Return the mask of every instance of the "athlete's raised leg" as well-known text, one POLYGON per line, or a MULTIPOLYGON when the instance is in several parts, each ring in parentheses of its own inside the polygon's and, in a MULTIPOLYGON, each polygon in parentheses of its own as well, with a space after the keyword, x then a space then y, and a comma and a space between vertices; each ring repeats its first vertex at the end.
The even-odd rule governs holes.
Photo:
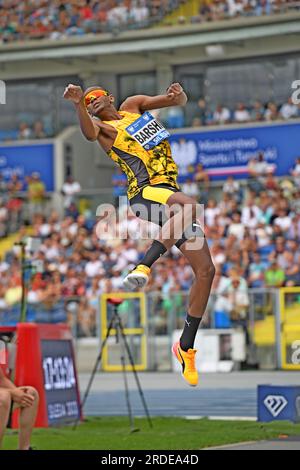
MULTIPOLYGON (((195 221, 201 208, 193 199, 181 192, 175 192, 169 191, 168 196, 165 200, 156 199, 157 188, 151 188, 152 205, 156 208, 160 206, 162 209, 164 204, 170 211, 170 216, 165 219, 167 220, 162 227, 158 239, 154 241, 137 267, 125 278, 124 282, 125 286, 130 288, 143 287, 148 281, 151 270, 151 266, 168 250, 175 244, 182 242, 183 233, 192 226, 193 221, 195 221)), ((153 220, 150 216, 142 212, 140 216, 148 220, 153 220)), ((151 204, 146 208, 149 213, 152 209, 151 204)))

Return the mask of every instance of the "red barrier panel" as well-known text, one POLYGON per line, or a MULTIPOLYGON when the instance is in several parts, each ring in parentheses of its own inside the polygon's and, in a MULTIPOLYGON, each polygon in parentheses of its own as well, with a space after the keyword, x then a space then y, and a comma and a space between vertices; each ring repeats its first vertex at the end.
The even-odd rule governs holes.
MULTIPOLYGON (((81 418, 80 399, 71 332, 68 326, 64 324, 50 324, 18 323, 17 328, 17 345, 15 382, 16 386, 31 385, 39 391, 40 403, 35 427, 47 427, 51 425, 68 423, 81 418)), ((12 423, 14 428, 18 426, 18 413, 14 412, 12 423)))

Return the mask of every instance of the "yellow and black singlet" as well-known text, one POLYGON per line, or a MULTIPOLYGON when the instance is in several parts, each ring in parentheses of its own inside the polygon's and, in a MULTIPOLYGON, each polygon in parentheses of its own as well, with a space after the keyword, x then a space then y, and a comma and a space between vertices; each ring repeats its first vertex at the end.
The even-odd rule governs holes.
POLYGON ((145 150, 125 129, 136 121, 142 115, 123 111, 117 111, 123 118, 119 120, 107 121, 102 121, 115 128, 117 132, 117 135, 111 150, 108 152, 108 156, 118 164, 127 177, 128 181, 128 198, 130 199, 137 195, 143 187, 150 185, 166 184, 170 186, 178 189, 177 179, 178 173, 177 166, 172 157, 170 144, 166 139, 150 150, 145 150))

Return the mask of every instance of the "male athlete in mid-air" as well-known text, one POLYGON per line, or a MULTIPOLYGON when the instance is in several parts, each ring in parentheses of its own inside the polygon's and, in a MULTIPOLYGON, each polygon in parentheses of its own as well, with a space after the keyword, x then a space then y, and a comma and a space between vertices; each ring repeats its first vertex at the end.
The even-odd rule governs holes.
POLYGON ((117 110, 114 105, 114 97, 106 90, 99 86, 88 88, 84 93, 81 87, 70 84, 65 88, 64 97, 74 103, 83 135, 90 141, 97 141, 111 159, 117 163, 128 178, 128 196, 132 209, 138 217, 157 223, 161 226, 160 235, 151 245, 141 262, 124 280, 124 285, 131 288, 142 287, 148 282, 151 271, 151 266, 175 244, 189 262, 195 274, 195 279, 190 292, 189 305, 184 327, 180 340, 173 345, 173 352, 182 366, 182 375, 190 385, 196 386, 198 382, 198 375, 195 365, 195 357, 194 340, 207 304, 215 271, 207 244, 202 231, 197 223, 197 205, 195 201, 181 192, 177 183, 177 167, 172 157, 170 145, 166 137, 169 133, 153 117, 148 111, 172 106, 184 106, 188 99, 180 84, 174 83, 168 89, 166 94, 154 96, 139 95, 128 97, 117 110), (175 205, 182 209, 169 213, 169 219, 161 217, 157 220, 150 215, 158 213, 152 208, 167 209, 175 205), (197 237, 202 237, 203 241, 199 249, 191 249, 189 243, 197 237), (179 237, 177 228, 180 224, 184 229, 179 237), (184 221, 189 219, 193 222, 187 227, 184 221), (139 210, 134 209, 138 204, 139 210))

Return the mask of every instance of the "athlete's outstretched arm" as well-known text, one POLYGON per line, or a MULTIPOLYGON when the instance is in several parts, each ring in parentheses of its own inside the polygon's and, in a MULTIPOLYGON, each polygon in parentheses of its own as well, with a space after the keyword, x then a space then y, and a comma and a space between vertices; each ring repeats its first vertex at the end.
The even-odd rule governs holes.
POLYGON ((120 110, 140 113, 144 112, 148 110, 157 109, 174 106, 184 106, 187 102, 187 96, 184 91, 182 87, 179 83, 173 83, 167 90, 165 95, 152 96, 142 95, 138 95, 127 98, 123 103, 120 108, 120 110))
POLYGON ((82 132, 86 139, 90 141, 96 141, 100 132, 100 127, 97 126, 90 115, 88 113, 83 100, 84 96, 83 92, 80 86, 69 84, 66 88, 63 96, 64 98, 73 102, 75 106, 79 121, 82 132))

